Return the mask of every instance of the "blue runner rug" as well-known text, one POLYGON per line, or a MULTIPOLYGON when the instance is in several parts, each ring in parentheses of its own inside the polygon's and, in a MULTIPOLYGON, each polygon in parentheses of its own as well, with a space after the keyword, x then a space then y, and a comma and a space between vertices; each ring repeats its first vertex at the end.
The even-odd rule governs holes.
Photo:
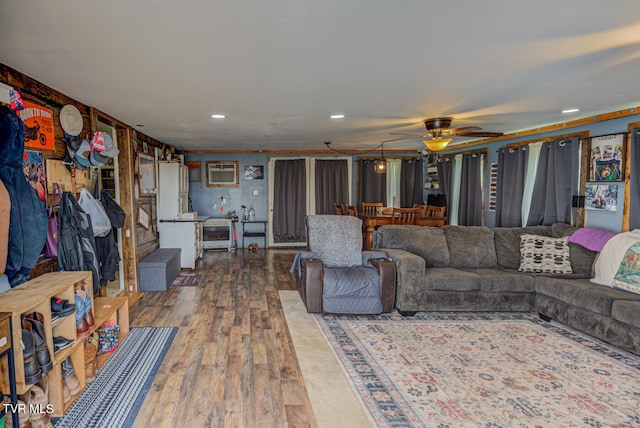
POLYGON ((174 327, 168 328, 145 327, 131 329, 129 334, 98 373, 94 382, 89 384, 65 415, 55 423, 55 428, 106 427, 114 428, 132 426, 138 412, 152 383, 158 369, 171 344, 178 329, 174 327))

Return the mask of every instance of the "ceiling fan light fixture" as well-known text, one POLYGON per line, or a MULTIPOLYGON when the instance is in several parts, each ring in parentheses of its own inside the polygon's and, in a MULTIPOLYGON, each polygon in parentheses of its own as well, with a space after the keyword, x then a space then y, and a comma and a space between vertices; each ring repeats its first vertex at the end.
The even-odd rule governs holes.
POLYGON ((452 140, 453 139, 450 138, 446 139, 439 139, 427 140, 423 140, 423 142, 430 151, 440 151, 445 149, 452 140))

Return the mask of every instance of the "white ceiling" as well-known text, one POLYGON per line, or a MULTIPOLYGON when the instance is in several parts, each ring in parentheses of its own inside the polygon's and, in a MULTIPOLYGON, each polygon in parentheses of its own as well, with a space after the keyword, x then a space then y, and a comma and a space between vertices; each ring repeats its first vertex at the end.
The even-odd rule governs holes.
MULTIPOLYGON (((640 18, 638 0, 540 0, 527 2, 508 0, 393 0, 272 0, 268 1, 172 0, 63 0, 3 0, 0 5, 0 62, 11 67, 87 105, 91 105, 133 126, 150 136, 182 149, 325 150, 324 140, 339 149, 372 148, 393 137, 390 132, 424 132, 423 119, 445 115, 455 116, 452 126, 478 125, 487 131, 512 132, 640 105, 640 18), (561 109, 581 107, 576 115, 560 115, 561 109), (228 115, 223 121, 209 118, 214 112, 228 115), (345 113, 346 119, 328 119, 334 113, 345 113)), ((423 146, 419 139, 384 144, 387 149, 419 149, 423 146)))

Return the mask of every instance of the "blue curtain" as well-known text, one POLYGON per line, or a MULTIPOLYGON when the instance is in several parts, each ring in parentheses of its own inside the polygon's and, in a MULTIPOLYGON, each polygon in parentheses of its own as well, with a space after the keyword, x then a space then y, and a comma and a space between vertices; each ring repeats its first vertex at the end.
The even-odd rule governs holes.
POLYGON ((462 162, 460 188, 460 199, 458 217, 458 225, 479 226, 483 225, 482 194, 482 155, 475 153, 470 154, 464 154, 462 157, 462 162))
POLYGON ((579 159, 579 137, 574 137, 570 139, 547 142, 542 146, 535 180, 530 211, 527 225, 550 225, 554 223, 571 223, 571 209, 572 195, 577 194, 578 189, 579 159))
POLYGON ((498 167, 496 195, 496 213, 495 226, 500 227, 520 227, 522 224, 522 205, 524 190, 525 172, 528 158, 526 147, 518 148, 501 148, 498 152, 498 167))

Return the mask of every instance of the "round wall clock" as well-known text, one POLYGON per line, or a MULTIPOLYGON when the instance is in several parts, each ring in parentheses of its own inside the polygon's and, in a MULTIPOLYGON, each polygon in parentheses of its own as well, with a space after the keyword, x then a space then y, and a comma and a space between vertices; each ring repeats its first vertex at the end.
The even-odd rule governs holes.
POLYGON ((82 116, 79 110, 73 105, 69 104, 63 106, 59 114, 59 119, 61 126, 66 133, 72 136, 78 136, 81 132, 83 128, 83 121, 82 116))

